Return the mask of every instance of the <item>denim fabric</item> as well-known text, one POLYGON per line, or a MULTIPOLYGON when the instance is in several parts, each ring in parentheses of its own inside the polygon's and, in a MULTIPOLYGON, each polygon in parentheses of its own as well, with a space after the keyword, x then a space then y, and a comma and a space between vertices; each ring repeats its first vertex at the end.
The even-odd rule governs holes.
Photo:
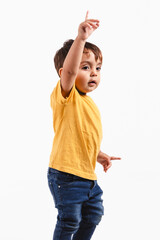
POLYGON ((48 184, 52 195, 54 200, 55 206, 58 210, 57 221, 54 232, 53 236, 53 240, 87 240, 91 239, 91 237, 96 227, 99 223, 104 213, 103 201, 101 197, 103 193, 102 189, 98 186, 97 180, 88 180, 68 173, 62 172, 52 168, 48 168, 48 184))

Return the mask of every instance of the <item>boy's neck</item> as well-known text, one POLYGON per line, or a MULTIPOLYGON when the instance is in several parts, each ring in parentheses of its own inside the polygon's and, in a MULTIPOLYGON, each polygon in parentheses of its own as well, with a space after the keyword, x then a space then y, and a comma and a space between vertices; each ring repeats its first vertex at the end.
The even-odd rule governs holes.
POLYGON ((87 94, 85 93, 84 93, 79 90, 78 90, 77 86, 76 88, 80 95, 86 96, 85 95, 87 94))

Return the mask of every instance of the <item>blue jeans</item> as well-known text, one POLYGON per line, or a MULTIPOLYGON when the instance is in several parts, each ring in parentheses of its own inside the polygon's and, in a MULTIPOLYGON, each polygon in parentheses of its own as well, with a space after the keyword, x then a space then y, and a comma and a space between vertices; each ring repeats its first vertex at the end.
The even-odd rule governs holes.
POLYGON ((68 173, 62 172, 52 168, 48 168, 48 182, 50 190, 54 200, 55 206, 58 210, 57 222, 55 228, 53 236, 53 240, 90 240, 93 233, 96 227, 99 223, 104 213, 103 201, 101 198, 103 192, 97 183, 97 180, 88 180, 68 173))

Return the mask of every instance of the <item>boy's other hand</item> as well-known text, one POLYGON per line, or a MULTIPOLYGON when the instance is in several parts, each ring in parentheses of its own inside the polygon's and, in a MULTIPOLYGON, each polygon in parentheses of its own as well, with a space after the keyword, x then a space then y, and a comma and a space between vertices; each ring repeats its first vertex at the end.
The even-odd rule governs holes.
POLYGON ((93 32, 94 31, 99 27, 99 20, 95 19, 88 19, 88 14, 89 12, 87 11, 85 19, 85 21, 80 24, 79 27, 78 32, 78 36, 80 39, 85 41, 93 32))
POLYGON ((112 165, 111 160, 121 160, 121 158, 119 157, 108 156, 108 155, 100 151, 97 157, 97 162, 99 162, 103 167, 105 172, 107 172, 107 171, 112 165))

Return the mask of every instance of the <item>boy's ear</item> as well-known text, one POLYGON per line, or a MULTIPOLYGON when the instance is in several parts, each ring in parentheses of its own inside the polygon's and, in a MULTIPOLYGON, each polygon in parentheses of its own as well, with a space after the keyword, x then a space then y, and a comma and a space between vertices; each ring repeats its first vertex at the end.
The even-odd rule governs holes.
POLYGON ((63 68, 60 68, 59 71, 59 76, 61 77, 62 72, 63 68))

